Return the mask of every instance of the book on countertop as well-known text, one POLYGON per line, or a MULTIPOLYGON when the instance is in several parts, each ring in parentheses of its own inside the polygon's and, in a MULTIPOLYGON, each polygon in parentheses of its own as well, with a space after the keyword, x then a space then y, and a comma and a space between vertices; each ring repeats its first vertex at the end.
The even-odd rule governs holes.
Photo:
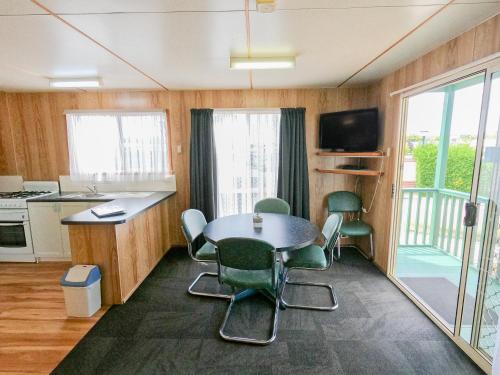
POLYGON ((126 212, 123 207, 115 205, 112 206, 99 207, 91 208, 91 212, 96 216, 100 218, 119 215, 125 214, 126 212))

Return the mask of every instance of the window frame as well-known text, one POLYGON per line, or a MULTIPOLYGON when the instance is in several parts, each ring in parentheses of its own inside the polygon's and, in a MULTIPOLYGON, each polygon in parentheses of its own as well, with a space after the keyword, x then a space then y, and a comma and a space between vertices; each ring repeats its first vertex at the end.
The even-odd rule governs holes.
MULTIPOLYGON (((148 114, 163 113, 165 117, 165 126, 166 148, 166 164, 165 179, 173 175, 174 175, 172 155, 172 139, 170 121, 170 113, 168 109, 153 108, 151 109, 138 108, 136 109, 74 109, 66 110, 62 113, 65 117, 66 133, 67 142, 66 140, 67 149, 69 174, 71 176, 71 163, 70 159, 71 157, 70 153, 69 124, 67 118, 68 115, 117 115, 115 116, 126 115, 127 113, 134 114, 140 114, 138 113, 148 114)), ((123 175, 126 176, 133 176, 133 174, 123 175)))

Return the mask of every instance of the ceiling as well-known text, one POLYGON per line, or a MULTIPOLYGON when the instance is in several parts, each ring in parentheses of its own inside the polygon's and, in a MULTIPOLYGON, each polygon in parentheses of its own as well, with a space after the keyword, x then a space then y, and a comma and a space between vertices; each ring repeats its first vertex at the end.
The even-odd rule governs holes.
POLYGON ((458 0, 442 10, 449 0, 278 0, 275 13, 263 14, 255 11, 255 0, 249 0, 249 43, 251 56, 296 55, 296 68, 291 70, 257 71, 236 71, 228 69, 230 55, 246 56, 248 52, 246 27, 245 0, 36 0, 0 0, 0 89, 11 91, 49 91, 48 79, 68 77, 102 77, 103 89, 204 89, 330 87, 364 84, 376 80, 500 12, 500 1, 458 0), (428 21, 385 53, 380 54, 428 18, 428 21))

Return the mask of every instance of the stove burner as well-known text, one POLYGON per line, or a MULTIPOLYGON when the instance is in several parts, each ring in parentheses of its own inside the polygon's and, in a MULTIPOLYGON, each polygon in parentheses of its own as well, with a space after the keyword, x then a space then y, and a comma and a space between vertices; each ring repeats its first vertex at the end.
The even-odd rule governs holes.
POLYGON ((48 194, 52 192, 48 191, 19 191, 17 192, 0 192, 0 199, 24 199, 33 197, 45 194, 48 194))

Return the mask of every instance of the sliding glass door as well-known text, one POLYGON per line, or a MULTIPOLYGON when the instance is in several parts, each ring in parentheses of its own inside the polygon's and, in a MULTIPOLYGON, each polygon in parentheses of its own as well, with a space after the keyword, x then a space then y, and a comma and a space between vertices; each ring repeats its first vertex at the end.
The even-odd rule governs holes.
POLYGON ((478 361, 490 361, 494 353, 500 310, 500 181, 500 71, 491 68, 404 98, 403 103, 404 126, 397 189, 397 210, 393 244, 394 259, 391 274, 399 286, 414 298, 425 312, 434 318, 462 348, 478 361))
MULTIPOLYGON (((494 72, 491 77, 489 96, 489 103, 485 118, 485 127, 482 157, 479 173, 478 186, 478 201, 482 202, 479 208, 479 219, 485 223, 478 228, 482 228, 481 241, 473 244, 469 261, 467 284, 467 289, 476 289, 475 304, 464 304, 464 308, 469 311, 471 326, 466 320, 462 319, 462 325, 461 336, 489 358, 493 357, 495 346, 500 309, 500 212, 499 208, 500 200, 500 141, 499 137, 500 117, 500 72, 494 72)), ((479 231, 474 227, 474 235, 479 231)))
POLYGON ((463 224, 465 205, 471 198, 475 157, 480 118, 482 95, 484 83, 484 74, 480 74, 407 98, 407 124, 402 186, 400 193, 401 211, 399 236, 396 261, 395 276, 418 298, 452 331, 455 324, 463 257, 467 228, 463 224))

